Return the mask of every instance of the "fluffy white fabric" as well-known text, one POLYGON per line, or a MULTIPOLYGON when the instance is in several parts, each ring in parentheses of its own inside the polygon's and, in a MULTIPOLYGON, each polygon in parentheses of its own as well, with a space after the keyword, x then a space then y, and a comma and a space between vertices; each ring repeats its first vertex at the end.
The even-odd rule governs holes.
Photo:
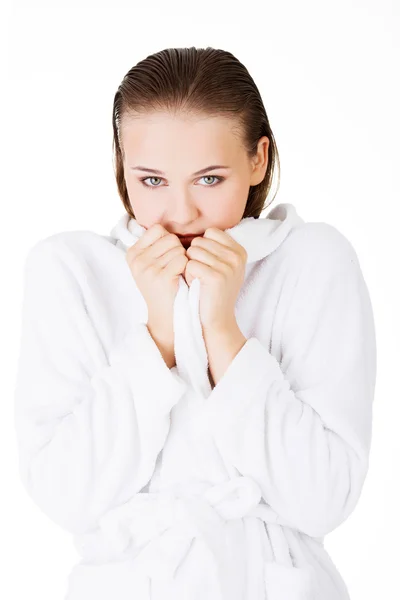
POLYGON ((336 228, 325 223, 306 223, 291 204, 279 204, 263 219, 247 218, 227 231, 248 253, 245 280, 236 305, 236 319, 247 341, 213 390, 208 379, 208 361, 199 318, 200 281, 196 279, 189 288, 181 276, 175 302, 174 317, 176 366, 169 370, 147 328, 147 307, 125 260, 125 251, 146 231, 125 213, 107 237, 88 231, 63 231, 38 242, 30 251, 25 264, 21 346, 15 394, 15 421, 22 481, 30 497, 50 519, 74 535, 74 542, 82 558, 69 576, 67 600, 129 600, 205 600, 349 600, 347 587, 323 546, 324 537, 349 517, 358 502, 368 469, 376 369, 376 343, 373 314, 368 290, 353 246, 336 228))

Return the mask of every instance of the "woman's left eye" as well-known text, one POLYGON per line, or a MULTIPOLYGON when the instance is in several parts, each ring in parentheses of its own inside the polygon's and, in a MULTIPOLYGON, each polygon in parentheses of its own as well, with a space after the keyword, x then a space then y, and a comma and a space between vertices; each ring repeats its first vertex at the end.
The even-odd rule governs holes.
MULTIPOLYGON (((216 184, 213 185, 216 185, 221 182, 224 178, 223 177, 215 176, 207 175, 209 176, 205 176, 200 179, 213 178, 218 180, 216 184)), ((210 187, 209 185, 208 187, 210 187)), ((212 185, 211 187, 213 187, 212 185)))

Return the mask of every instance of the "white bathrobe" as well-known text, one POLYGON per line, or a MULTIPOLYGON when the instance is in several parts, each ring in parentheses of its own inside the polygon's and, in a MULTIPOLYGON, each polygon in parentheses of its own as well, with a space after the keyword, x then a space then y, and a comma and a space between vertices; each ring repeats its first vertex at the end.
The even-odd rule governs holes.
POLYGON ((176 366, 169 370, 147 328, 148 309, 126 262, 125 252, 146 230, 125 213, 107 236, 88 231, 62 231, 39 241, 28 253, 25 269, 21 346, 15 396, 15 420, 22 482, 29 496, 51 520, 71 533, 80 558, 68 578, 65 600, 349 600, 347 587, 324 547, 324 536, 344 522, 357 505, 368 469, 376 369, 376 338, 370 298, 353 245, 335 227, 323 222, 304 222, 290 203, 276 205, 265 218, 247 218, 226 232, 248 251, 245 279, 235 307, 238 325, 247 340, 213 390, 209 382, 207 354, 199 317, 200 279, 195 279, 189 288, 181 275, 174 308, 176 366))

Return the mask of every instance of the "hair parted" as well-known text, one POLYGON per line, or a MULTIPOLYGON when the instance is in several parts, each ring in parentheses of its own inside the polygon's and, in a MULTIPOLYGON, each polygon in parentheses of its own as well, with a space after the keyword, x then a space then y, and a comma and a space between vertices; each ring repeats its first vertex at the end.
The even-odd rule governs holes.
POLYGON ((130 202, 125 182, 123 164, 123 149, 120 143, 120 129, 123 118, 133 118, 149 112, 164 111, 194 115, 202 115, 232 119, 234 132, 239 136, 250 159, 256 155, 259 138, 265 135, 269 138, 268 163, 264 179, 258 185, 250 187, 244 214, 242 218, 251 217, 259 218, 261 212, 273 201, 279 188, 280 166, 278 151, 261 96, 255 83, 245 66, 231 53, 222 49, 189 47, 191 48, 168 48, 148 56, 132 67, 124 77, 114 97, 113 110, 113 141, 112 146, 114 170, 119 195, 128 214, 135 219, 130 202), (271 201, 264 203, 271 189, 276 164, 277 165, 278 181, 277 189, 271 201))

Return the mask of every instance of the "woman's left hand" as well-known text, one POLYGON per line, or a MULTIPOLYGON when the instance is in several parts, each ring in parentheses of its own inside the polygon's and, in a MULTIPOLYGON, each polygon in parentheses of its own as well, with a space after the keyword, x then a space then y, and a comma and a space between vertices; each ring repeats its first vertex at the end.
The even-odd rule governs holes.
POLYGON ((214 227, 206 230, 203 236, 194 238, 186 252, 188 259, 183 275, 189 287, 195 277, 200 279, 200 318, 203 328, 207 330, 214 329, 222 330, 228 329, 236 322, 235 307, 238 295, 243 283, 247 258, 247 251, 224 231, 214 227))

